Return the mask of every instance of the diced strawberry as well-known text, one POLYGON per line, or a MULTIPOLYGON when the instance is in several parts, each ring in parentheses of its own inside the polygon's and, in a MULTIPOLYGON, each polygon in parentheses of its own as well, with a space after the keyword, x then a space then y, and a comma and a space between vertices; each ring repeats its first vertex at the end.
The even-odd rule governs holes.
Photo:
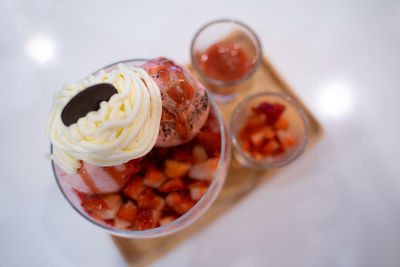
POLYGON ((267 102, 263 102, 257 107, 253 108, 253 112, 260 114, 266 114, 267 116, 266 122, 268 125, 272 125, 278 120, 285 109, 285 106, 279 103, 274 103, 272 104, 267 102))
POLYGON ((124 188, 123 190, 123 194, 132 199, 136 200, 140 194, 145 188, 145 187, 143 184, 143 180, 140 176, 136 176, 132 178, 124 188))
POLYGON ((280 145, 276 140, 269 140, 262 148, 262 150, 263 154, 268 155, 272 154, 279 149, 280 145))
POLYGON ((189 195, 187 195, 180 193, 172 192, 174 193, 169 193, 166 198, 166 204, 171 207, 179 214, 183 214, 185 213, 192 208, 195 204, 195 202, 191 199, 189 195))
POLYGON ((239 136, 240 139, 247 139, 252 132, 257 129, 265 125, 266 117, 264 114, 257 114, 250 116, 247 120, 247 121, 245 125, 244 125, 240 131, 239 136))
POLYGON ((168 177, 173 178, 180 178, 186 175, 186 174, 190 168, 191 165, 188 163, 181 162, 173 160, 166 160, 164 164, 164 172, 168 177))
POLYGON ((139 208, 147 208, 157 210, 161 210, 163 207, 165 202, 163 198, 159 195, 155 194, 153 190, 149 188, 144 189, 141 194, 137 197, 136 201, 139 208))
POLYGON ((251 146, 250 142, 246 139, 245 139, 242 144, 241 147, 243 151, 250 152, 251 148, 251 146))
POLYGON ((160 215, 160 212, 158 211, 153 210, 149 209, 138 209, 137 216, 135 222, 135 229, 138 230, 143 230, 155 228, 157 226, 160 215))
POLYGON ((268 114, 273 112, 273 106, 272 104, 267 102, 262 102, 264 103, 260 103, 257 107, 253 107, 253 112, 259 114, 268 114))
POLYGON ((251 130, 262 126, 265 125, 266 116, 263 114, 255 114, 251 116, 250 116, 247 121, 246 126, 251 130))
POLYGON ((143 183, 145 185, 154 188, 159 188, 164 182, 167 178, 164 174, 164 173, 160 171, 156 168, 152 166, 150 166, 146 171, 145 178, 144 176, 143 183))
POLYGON ((200 200, 205 193, 208 189, 207 187, 193 187, 190 189, 190 193, 191 199, 196 201, 200 200))
POLYGON ((167 205, 170 207, 174 207, 179 205, 179 204, 183 202, 183 199, 180 194, 176 192, 173 192, 168 194, 165 200, 167 205))
POLYGON ((262 128, 259 128, 259 129, 250 134, 250 135, 249 139, 252 144, 257 147, 261 145, 263 143, 264 139, 264 133, 262 128))
POLYGON ((208 157, 206 149, 202 145, 198 144, 196 144, 193 148, 193 163, 199 163, 204 161, 208 159, 208 157))
POLYGON ((109 208, 102 197, 100 196, 88 196, 82 201, 81 205, 85 208, 87 208, 93 210, 105 210, 109 208))
POLYGON ((196 203, 196 202, 191 199, 190 196, 184 196, 181 203, 175 206, 174 207, 174 208, 177 213, 182 215, 183 214, 189 211, 196 203))
POLYGON ((289 133, 285 131, 279 130, 278 129, 277 134, 278 138, 282 145, 285 149, 292 147, 295 143, 296 142, 296 138, 289 133))
POLYGON ((117 215, 117 217, 125 221, 132 223, 135 221, 137 213, 137 206, 131 201, 127 201, 118 212, 117 215))
POLYGON ((109 219, 113 219, 123 203, 121 196, 118 194, 108 194, 106 195, 101 195, 89 196, 82 202, 82 206, 89 214, 98 219, 106 220, 109 219))
POLYGON ((275 138, 276 134, 276 132, 272 129, 273 128, 269 126, 265 126, 261 128, 262 133, 263 131, 264 137, 264 138, 268 139, 272 139, 275 138))
POLYGON ((275 125, 273 125, 276 129, 281 130, 287 131, 289 127, 289 123, 287 119, 283 116, 282 116, 273 124, 275 125))
POLYGON ((170 179, 163 184, 158 190, 163 193, 166 193, 180 191, 184 189, 184 184, 181 179, 177 178, 173 178, 175 179, 170 179))
POLYGON ((162 226, 163 226, 172 222, 178 218, 177 216, 173 215, 170 215, 162 217, 159 221, 161 227, 162 226))
POLYGON ((218 166, 219 159, 217 158, 210 158, 208 160, 198 164, 194 165, 190 168, 189 175, 189 177, 194 179, 201 180, 209 180, 209 181, 213 179, 217 168, 218 166))

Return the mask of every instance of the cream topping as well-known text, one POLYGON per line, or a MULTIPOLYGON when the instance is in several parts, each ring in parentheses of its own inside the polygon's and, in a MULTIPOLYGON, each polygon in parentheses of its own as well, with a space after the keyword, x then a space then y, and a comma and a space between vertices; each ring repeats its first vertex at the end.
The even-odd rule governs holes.
POLYGON ((162 103, 160 91, 157 85, 144 69, 133 67, 129 67, 119 63, 117 68, 109 72, 102 71, 83 80, 68 85, 55 95, 53 104, 47 124, 46 132, 53 146, 53 153, 51 157, 59 166, 69 173, 75 173, 81 167, 81 160, 99 166, 112 166, 121 164, 133 159, 141 157, 148 153, 154 146, 158 136, 162 109, 162 103), (101 102, 99 110, 90 112, 75 123, 67 127, 63 123, 61 119, 61 113, 66 104, 78 93, 88 87, 100 83, 111 83, 119 91, 108 100, 101 102))

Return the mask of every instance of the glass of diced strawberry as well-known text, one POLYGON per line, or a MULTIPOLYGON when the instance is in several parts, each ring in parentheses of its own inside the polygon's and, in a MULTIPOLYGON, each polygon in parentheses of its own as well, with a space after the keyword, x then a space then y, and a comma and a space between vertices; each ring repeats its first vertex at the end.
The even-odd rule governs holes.
MULTIPOLYGON (((209 96, 210 110, 207 120, 202 128, 191 141, 177 146, 169 147, 155 147, 147 154, 141 158, 132 160, 122 165, 106 167, 93 166, 84 162, 82 163, 92 174, 105 172, 111 175, 120 186, 111 188, 109 192, 97 193, 79 191, 80 187, 75 185, 71 176, 66 174, 52 161, 52 165, 57 182, 64 196, 75 210, 90 222, 115 235, 133 238, 148 238, 164 236, 175 232, 191 224, 205 212, 216 198, 225 180, 230 160, 230 138, 222 118, 214 101, 209 96)), ((128 65, 140 65, 142 60, 133 60, 123 62, 128 65)), ((113 64, 106 68, 117 66, 113 64)))
POLYGON ((282 94, 271 92, 263 92, 249 96, 239 103, 232 115, 230 126, 236 159, 245 167, 256 169, 264 169, 283 166, 289 163, 299 156, 307 144, 309 132, 308 122, 304 112, 300 106, 290 97, 282 94))

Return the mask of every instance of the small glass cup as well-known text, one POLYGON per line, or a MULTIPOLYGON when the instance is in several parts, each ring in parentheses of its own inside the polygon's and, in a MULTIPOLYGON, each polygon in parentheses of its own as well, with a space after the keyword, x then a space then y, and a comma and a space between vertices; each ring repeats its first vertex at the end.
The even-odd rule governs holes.
MULTIPOLYGON (((224 183, 227 173, 231 157, 230 148, 230 139, 229 134, 222 117, 212 97, 209 97, 211 105, 211 111, 218 121, 218 125, 221 135, 221 151, 217 169, 213 179, 206 192, 200 200, 187 212, 172 222, 162 226, 152 229, 139 231, 133 230, 124 230, 115 228, 95 220, 82 208, 80 199, 75 189, 68 183, 62 179, 58 167, 56 167, 53 161, 51 163, 56 181, 62 193, 74 210, 91 223, 114 235, 131 238, 152 238, 159 237, 171 234, 180 230, 191 224, 199 218, 212 204, 218 195, 224 183)), ((120 62, 128 66, 135 66, 139 67, 148 61, 144 59, 131 59, 114 63, 103 68, 92 74, 96 74, 101 70, 108 72, 114 70, 120 62)))
POLYGON ((276 167, 280 167, 286 165, 296 159, 302 152, 306 146, 309 136, 309 126, 307 117, 301 107, 289 96, 273 92, 261 92, 249 96, 242 100, 235 109, 231 117, 230 128, 235 157, 241 165, 248 168, 261 170, 276 167), (289 123, 288 131, 296 140, 295 144, 284 152, 283 154, 267 157, 263 160, 256 160, 246 151, 242 150, 238 135, 249 117, 252 113, 252 108, 256 107, 263 102, 274 103, 280 103, 286 107, 282 115, 286 118, 289 123))
POLYGON ((246 25, 238 21, 230 19, 219 19, 211 22, 203 26, 195 35, 192 40, 191 47, 191 57, 193 68, 198 74, 201 81, 213 95, 216 100, 222 102, 232 100, 238 90, 243 90, 251 84, 251 78, 261 63, 261 44, 256 34, 246 25), (226 62, 218 67, 218 71, 222 71, 226 74, 227 64, 232 67, 238 59, 230 57, 232 55, 245 55, 245 59, 240 57, 239 62, 244 63, 235 66, 241 65, 241 76, 236 77, 232 76, 229 80, 216 77, 211 71, 206 71, 213 67, 217 68, 214 59, 213 63, 210 56, 211 54, 215 58, 218 53, 223 53, 228 56, 220 57, 218 62, 226 62), (234 48, 229 49, 225 46, 220 44, 230 43, 234 48), (218 51, 211 52, 214 47, 218 51), (229 52, 223 52, 224 50, 229 52))

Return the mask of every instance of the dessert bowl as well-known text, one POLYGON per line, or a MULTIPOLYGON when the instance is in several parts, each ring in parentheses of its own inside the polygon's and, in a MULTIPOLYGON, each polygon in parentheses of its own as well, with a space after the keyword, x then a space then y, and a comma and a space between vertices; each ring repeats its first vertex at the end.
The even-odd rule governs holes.
MULTIPOLYGON (((64 196, 73 208, 88 221, 114 235, 132 238, 149 238, 158 237, 170 234, 180 230, 196 221, 210 206, 216 198, 222 187, 226 177, 228 168, 230 161, 230 140, 229 135, 219 111, 212 97, 208 95, 210 110, 206 124, 208 123, 214 127, 219 132, 220 150, 212 156, 215 157, 215 173, 207 182, 207 189, 196 197, 196 202, 192 202, 194 205, 177 216, 162 223, 157 223, 154 229, 140 229, 120 226, 115 219, 107 220, 96 218, 87 208, 84 204, 83 195, 80 191, 76 190, 76 186, 72 186, 70 181, 64 178, 63 171, 52 161, 51 163, 57 183, 64 196)), ((148 62, 148 60, 142 59, 134 59, 117 62, 107 66, 92 74, 96 74, 102 71, 109 72, 117 68, 118 64, 122 63, 126 66, 131 67, 138 67, 148 62)), ((175 147, 185 146, 189 146, 190 149, 197 145, 199 138, 196 134, 193 140, 185 144, 175 147)), ((120 194, 125 201, 126 204, 133 201, 127 201, 123 195, 125 188, 113 193, 120 194)), ((146 154, 142 163, 149 169, 152 162, 147 162, 146 154)), ((157 153, 162 149, 158 147, 154 147, 148 154, 157 153)), ((176 147, 166 148, 173 149, 176 147)), ((191 195, 194 192, 190 191, 191 195)), ((166 196, 161 194, 161 197, 166 196)))

